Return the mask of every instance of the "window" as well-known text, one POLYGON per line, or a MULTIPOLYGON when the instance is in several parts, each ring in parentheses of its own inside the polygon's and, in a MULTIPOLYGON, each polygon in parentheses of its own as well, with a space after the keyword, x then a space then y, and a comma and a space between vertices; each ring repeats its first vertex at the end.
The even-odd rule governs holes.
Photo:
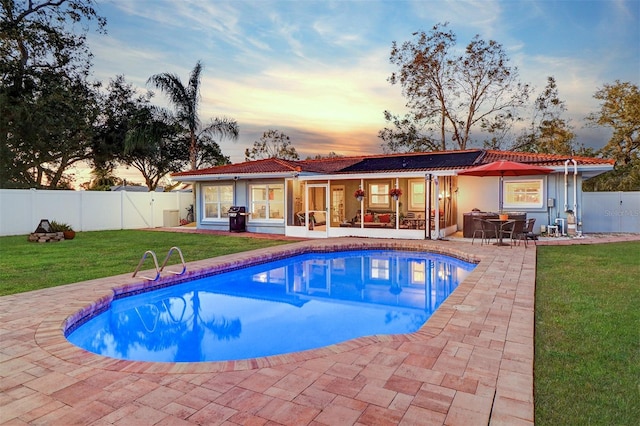
POLYGON ((220 219, 228 217, 228 212, 233 203, 233 185, 208 185, 203 186, 204 202, 204 219, 220 219))
POLYGON ((543 208, 543 179, 536 179, 534 180, 520 180, 514 181, 505 180, 504 185, 504 199, 503 203, 505 208, 543 208))
POLYGON ((371 259, 371 278, 373 279, 388 280, 390 276, 390 264, 389 260, 385 259, 379 259, 373 258, 375 259, 371 259))
POLYGON ((424 285, 425 283, 426 272, 425 270, 426 262, 422 261, 409 261, 410 271, 410 284, 415 285, 424 285))
POLYGON ((265 272, 261 272, 252 276, 252 280, 254 283, 273 284, 286 284, 286 268, 283 267, 270 270, 265 272))
POLYGON ((284 184, 257 184, 250 186, 250 205, 251 220, 284 219, 284 184))
POLYGON ((423 211, 425 210, 426 190, 425 180, 409 180, 409 210, 416 210, 423 211))
POLYGON ((389 183, 369 183, 369 207, 386 208, 390 208, 390 203, 389 190, 390 186, 389 183))

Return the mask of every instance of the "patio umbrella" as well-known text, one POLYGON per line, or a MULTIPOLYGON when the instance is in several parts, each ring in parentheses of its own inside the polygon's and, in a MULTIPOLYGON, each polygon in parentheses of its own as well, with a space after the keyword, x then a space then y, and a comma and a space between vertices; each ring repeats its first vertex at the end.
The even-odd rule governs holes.
POLYGON ((522 176, 548 174, 554 171, 551 169, 529 164, 503 160, 493 162, 458 172, 459 175, 483 177, 488 176, 496 176, 500 177, 499 190, 499 211, 503 212, 503 184, 504 176, 522 176))

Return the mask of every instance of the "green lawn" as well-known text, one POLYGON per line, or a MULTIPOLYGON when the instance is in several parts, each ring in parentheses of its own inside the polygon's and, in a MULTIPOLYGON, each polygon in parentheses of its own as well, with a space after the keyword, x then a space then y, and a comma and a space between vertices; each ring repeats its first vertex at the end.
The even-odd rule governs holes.
MULTIPOLYGON (((172 246, 180 247, 186 262, 265 247, 290 243, 291 241, 228 236, 221 236, 128 230, 115 231, 79 232, 74 239, 53 243, 36 243, 27 241, 27 236, 0 237, 0 296, 125 273, 133 273, 145 250, 154 250, 161 264, 172 246)), ((179 263, 179 257, 175 252, 168 264, 179 263)), ((147 259, 144 270, 152 267, 151 259, 147 259)))
POLYGON ((640 242, 610 244, 538 247, 536 298, 535 367, 535 425, 637 425, 640 421, 640 242))

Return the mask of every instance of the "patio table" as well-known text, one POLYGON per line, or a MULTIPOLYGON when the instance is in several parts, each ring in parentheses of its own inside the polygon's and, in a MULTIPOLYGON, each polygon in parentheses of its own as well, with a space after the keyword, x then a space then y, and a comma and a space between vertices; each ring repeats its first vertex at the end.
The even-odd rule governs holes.
POLYGON ((489 218, 488 221, 494 223, 498 224, 497 237, 497 242, 493 244, 499 246, 511 246, 511 244, 509 243, 504 243, 503 240, 503 227, 507 224, 513 223, 516 221, 512 219, 489 218))

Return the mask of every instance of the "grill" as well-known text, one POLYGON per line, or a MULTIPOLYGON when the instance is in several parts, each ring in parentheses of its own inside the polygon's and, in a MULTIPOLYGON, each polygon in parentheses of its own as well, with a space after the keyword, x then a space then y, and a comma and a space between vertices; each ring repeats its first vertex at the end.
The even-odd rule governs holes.
POLYGON ((243 206, 231 206, 228 212, 229 220, 229 232, 246 232, 246 208, 243 206))

